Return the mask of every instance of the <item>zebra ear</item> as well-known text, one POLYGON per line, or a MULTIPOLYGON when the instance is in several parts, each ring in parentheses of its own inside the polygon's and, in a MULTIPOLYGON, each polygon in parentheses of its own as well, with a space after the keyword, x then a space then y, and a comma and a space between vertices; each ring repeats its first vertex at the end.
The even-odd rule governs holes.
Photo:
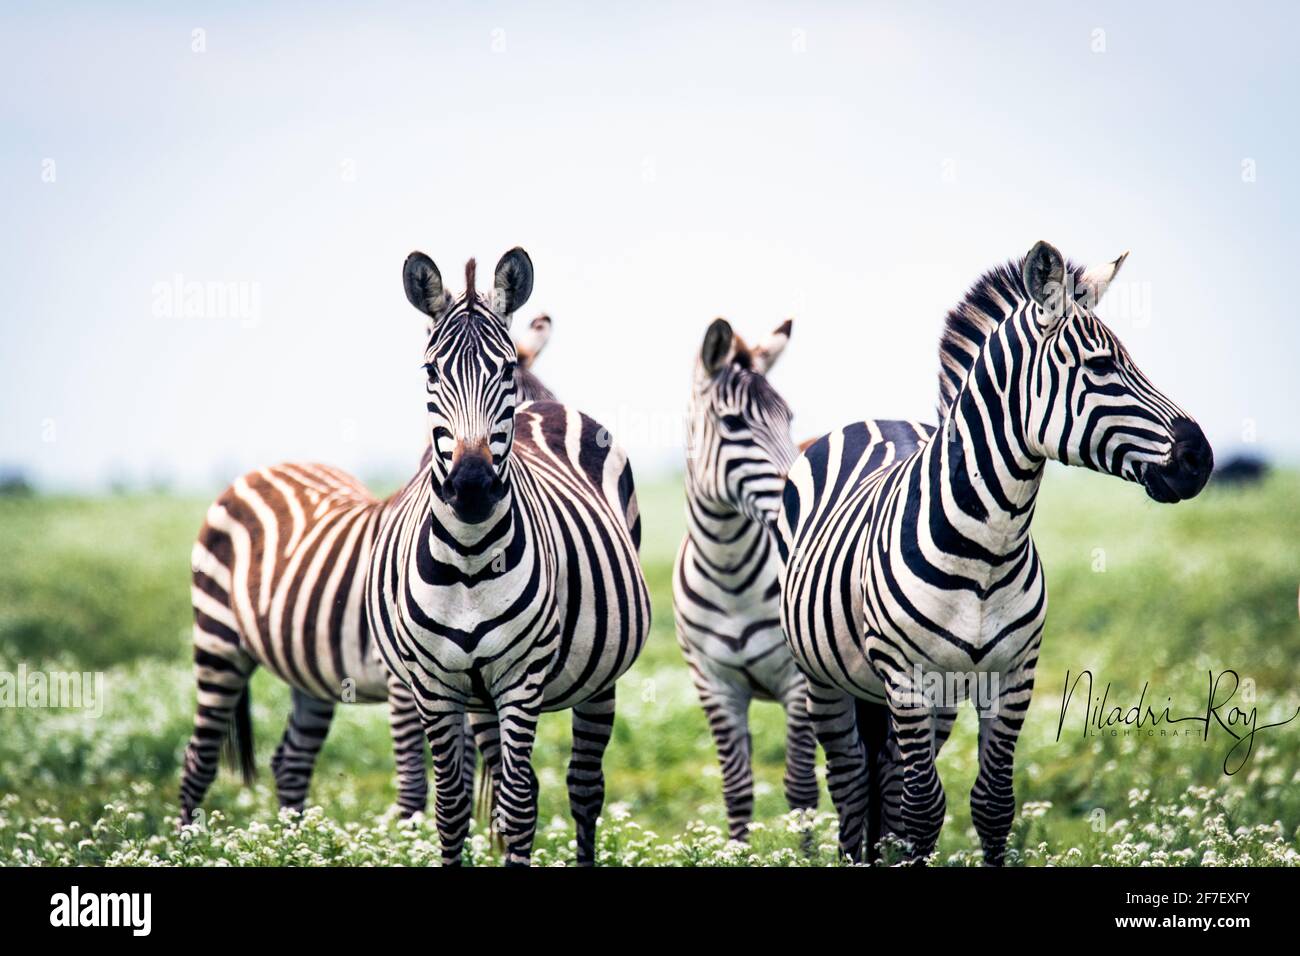
POLYGON ((1077 298, 1082 299, 1085 306, 1090 309, 1095 307, 1107 290, 1111 282, 1127 258, 1127 251, 1114 261, 1098 266, 1088 268, 1083 274, 1080 280, 1077 298))
POLYGON ((762 374, 766 374, 781 355, 789 340, 792 328, 792 320, 788 319, 751 350, 751 356, 754 369, 762 374))
POLYGON ((520 367, 529 369, 548 341, 552 328, 552 321, 549 316, 543 314, 536 317, 522 333, 516 337, 515 343, 520 367))
POLYGON ((1055 247, 1044 241, 1038 241, 1026 256, 1022 268, 1022 276, 1027 292, 1052 320, 1059 319, 1063 313, 1065 268, 1063 256, 1055 247))
POLYGON ((522 248, 515 247, 502 256, 496 267, 492 304, 493 311, 509 324, 509 317, 525 303, 531 294, 533 281, 533 268, 530 257, 522 248))
POLYGON ((403 266, 403 282, 407 297, 411 304, 436 321, 447 308, 448 298, 444 291, 441 276, 436 266, 428 256, 416 250, 408 256, 403 266))
POLYGON ((717 318, 710 325, 706 333, 701 350, 701 361, 707 374, 712 375, 722 367, 734 352, 734 331, 725 319, 717 318))

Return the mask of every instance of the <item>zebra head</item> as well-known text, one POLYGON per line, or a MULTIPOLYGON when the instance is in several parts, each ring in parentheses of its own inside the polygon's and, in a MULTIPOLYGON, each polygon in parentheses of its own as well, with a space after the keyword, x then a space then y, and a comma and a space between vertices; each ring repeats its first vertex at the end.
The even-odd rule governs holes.
POLYGON ((552 329, 552 321, 549 316, 542 314, 533 319, 527 327, 514 337, 519 368, 518 399, 520 403, 528 401, 554 400, 555 396, 533 373, 532 366, 549 339, 552 329))
POLYGON ((688 425, 688 482, 697 494, 709 501, 771 526, 776 519, 786 475, 797 454, 790 432, 792 415, 788 405, 767 380, 766 374, 783 351, 793 326, 788 319, 757 346, 749 348, 733 331, 729 323, 720 317, 709 326, 697 361, 688 425))
POLYGON ((1027 407, 1026 444, 1036 455, 1110 474, 1142 484, 1150 497, 1159 502, 1175 502, 1196 496, 1206 484, 1213 467, 1213 452, 1199 425, 1144 376, 1114 333, 1092 312, 1128 255, 1099 267, 1084 269, 1067 266, 1058 249, 1039 241, 1025 259, 1020 269, 1029 320, 1021 325, 1033 340, 1027 379, 1020 385, 1027 407))
POLYGON ((475 261, 466 263, 466 292, 457 299, 444 290, 440 272, 429 257, 418 251, 407 257, 402 274, 408 300, 431 320, 423 367, 427 373, 427 411, 432 444, 431 484, 434 496, 463 523, 478 524, 486 520, 506 497, 509 455, 514 437, 514 412, 519 400, 519 355, 509 333, 510 316, 529 298, 533 277, 532 261, 521 248, 508 251, 497 264, 493 289, 488 297, 480 296, 475 289, 475 261))

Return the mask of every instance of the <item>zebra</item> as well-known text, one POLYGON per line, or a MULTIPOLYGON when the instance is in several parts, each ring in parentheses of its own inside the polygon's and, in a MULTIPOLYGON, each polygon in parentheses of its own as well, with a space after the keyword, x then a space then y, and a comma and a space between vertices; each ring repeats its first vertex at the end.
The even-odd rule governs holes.
POLYGON ((980 711, 977 778, 970 796, 971 814, 987 865, 1001 865, 1015 808, 1012 777, 1014 747, 1029 705, 1047 605, 1043 572, 1030 532, 1036 496, 1049 458, 1138 482, 1156 502, 1178 502, 1198 495, 1211 473, 1214 455, 1200 427, 1145 377, 1116 337, 1092 311, 1128 255, 1090 270, 1066 263, 1058 249, 1039 241, 1024 258, 985 274, 947 317, 941 343, 939 428, 910 422, 868 421, 851 424, 816 441, 790 469, 778 524, 784 563, 780 614, 791 651, 809 680, 809 711, 827 759, 829 789, 838 814, 840 848, 851 859, 876 858, 881 833, 898 833, 918 863, 931 854, 942 824, 946 802, 933 760, 953 725, 957 701, 971 695, 980 711))
MULTIPOLYGON (((192 552, 193 648, 197 689, 195 725, 184 755, 181 788, 181 823, 190 824, 215 776, 222 743, 248 784, 255 772, 248 682, 259 663, 291 686, 291 716, 271 763, 280 806, 302 811, 316 760, 325 742, 337 703, 388 703, 398 780, 398 810, 406 818, 427 808, 427 782, 423 735, 409 689, 389 676, 372 641, 363 610, 362 589, 380 518, 395 499, 379 500, 349 474, 322 464, 285 463, 248 472, 229 486, 210 507, 192 552)), ((541 314, 517 338, 519 398, 523 402, 555 398, 530 369, 549 338, 553 320, 541 314)), ((426 448, 420 467, 428 467, 430 451, 426 448)), ((472 775, 475 765, 470 759, 465 772, 472 775)))
POLYGON ((462 722, 467 711, 492 779, 494 822, 509 866, 529 863, 537 816, 537 780, 530 761, 540 712, 573 709, 573 748, 567 779, 579 865, 595 863, 595 825, 604 800, 603 754, 614 728, 616 679, 635 661, 647 637, 651 605, 638 560, 640 522, 631 467, 606 430, 584 414, 553 401, 519 405, 516 350, 507 333, 510 318, 532 292, 533 268, 527 253, 517 247, 500 258, 489 297, 476 293, 474 259, 466 265, 466 292, 453 300, 431 258, 414 251, 404 263, 403 282, 409 301, 432 321, 424 356, 426 408, 434 453, 382 516, 365 587, 366 615, 386 666, 409 688, 434 757, 436 818, 444 865, 459 865, 473 805, 463 772, 462 722))
POLYGON ((787 715, 785 794, 791 809, 815 809, 819 797, 814 759, 816 743, 806 709, 807 685, 786 647, 779 619, 778 559, 774 527, 786 474, 797 454, 790 432, 791 410, 765 377, 788 343, 793 323, 786 320, 759 344, 750 349, 725 319, 717 319, 709 326, 696 362, 688 420, 686 487, 687 530, 677 555, 672 579, 677 640, 688 663, 718 751, 730 838, 746 840, 753 807, 753 781, 748 713, 752 698, 780 701, 787 715))

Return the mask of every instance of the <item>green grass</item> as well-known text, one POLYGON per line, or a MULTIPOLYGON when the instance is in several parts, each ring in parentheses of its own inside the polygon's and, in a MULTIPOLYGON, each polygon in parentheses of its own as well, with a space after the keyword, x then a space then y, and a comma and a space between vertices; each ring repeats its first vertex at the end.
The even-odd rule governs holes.
MULTIPOLYGON (((1249 681, 1261 725, 1294 715, 1300 679, 1296 594, 1300 565, 1300 473, 1282 472, 1250 491, 1210 490, 1190 504, 1157 507, 1131 484, 1053 468, 1040 499, 1035 532, 1047 571, 1051 601, 1033 708, 1018 750, 1016 781, 1021 808, 1012 836, 1012 862, 1072 864, 1241 862, 1255 864, 1300 863, 1300 720, 1258 733, 1247 766, 1228 777, 1221 766, 1233 740, 1217 727, 1201 738, 1085 738, 1077 703, 1057 741, 1057 721, 1066 671, 1090 668, 1113 702, 1128 708, 1148 681, 1147 702, 1180 714, 1204 711, 1209 671, 1235 670, 1249 681)), ((267 767, 288 710, 288 692, 276 679, 259 672, 252 687, 261 779, 249 789, 224 772, 207 798, 207 829, 178 835, 174 823, 180 759, 192 719, 188 587, 189 546, 208 502, 160 496, 0 499, 0 670, 103 672, 106 702, 98 719, 68 710, 0 707, 0 860, 13 863, 428 863, 437 859, 433 823, 397 824, 390 744, 383 707, 341 707, 320 762, 307 815, 277 815, 267 767)), ((663 483, 641 488, 645 567, 656 615, 646 652, 620 684, 618 723, 607 757, 608 801, 601 838, 605 862, 750 865, 834 863, 834 822, 825 796, 819 815, 788 815, 781 794, 783 719, 775 704, 754 705, 758 830, 749 847, 728 845, 712 741, 673 636, 669 574, 682 527, 680 484, 663 483)), ((566 861, 572 834, 563 783, 569 736, 567 713, 544 716, 534 757, 542 789, 537 863, 566 861)), ((949 805, 937 861, 965 865, 979 861, 966 800, 975 775, 974 716, 966 709, 939 762, 949 805)), ((477 825, 470 856, 488 862, 494 853, 477 825)))

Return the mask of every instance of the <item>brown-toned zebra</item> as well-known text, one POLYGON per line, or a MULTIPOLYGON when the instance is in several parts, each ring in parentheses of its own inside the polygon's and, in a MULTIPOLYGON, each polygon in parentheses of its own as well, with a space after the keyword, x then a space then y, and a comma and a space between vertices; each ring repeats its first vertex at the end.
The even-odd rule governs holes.
POLYGON ((677 555, 672 582, 677 639, 687 660, 718 751, 731 839, 747 837, 753 806, 752 750, 748 722, 749 705, 754 698, 781 702, 787 715, 785 793, 791 809, 814 808, 818 799, 813 728, 806 709, 807 684, 785 644, 779 617, 779 558, 774 526, 788 469, 798 455, 790 434, 791 410, 766 377, 788 341, 793 323, 787 321, 756 346, 749 348, 724 319, 711 323, 696 361, 688 423, 689 434, 686 478, 687 532, 677 555))
MULTIPOLYGON (((288 463, 255 470, 239 478, 211 505, 192 552, 193 639, 197 686, 196 724, 185 754, 181 790, 182 821, 189 822, 214 778, 223 739, 248 782, 253 775, 253 747, 247 682, 260 664, 291 685, 292 713, 272 763, 280 805, 299 809, 304 805, 314 765, 328 732, 336 703, 388 703, 398 776, 398 804, 404 817, 424 809, 428 800, 422 729, 408 688, 389 677, 371 639, 364 612, 362 590, 377 528, 392 499, 377 500, 355 477, 321 464, 288 463)), ((552 327, 550 317, 538 316, 517 339, 520 401, 551 400, 554 395, 531 373, 531 365, 545 345, 552 327)), ((426 448, 420 467, 427 469, 431 452, 426 448)))

